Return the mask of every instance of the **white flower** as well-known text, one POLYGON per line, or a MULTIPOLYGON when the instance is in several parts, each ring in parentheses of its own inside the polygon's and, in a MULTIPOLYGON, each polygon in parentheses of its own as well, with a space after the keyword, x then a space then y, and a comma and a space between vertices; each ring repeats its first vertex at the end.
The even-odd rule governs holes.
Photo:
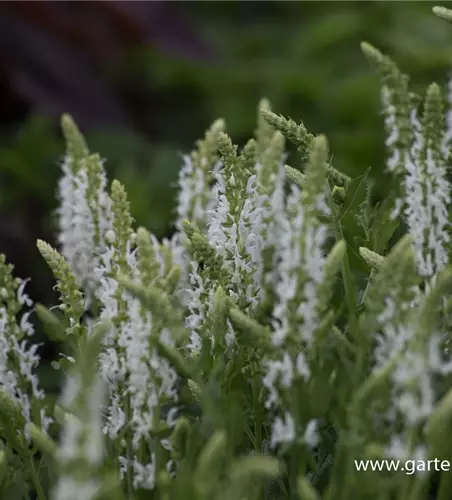
POLYGON ((141 488, 151 490, 155 487, 155 454, 151 454, 151 461, 144 465, 136 460, 135 459, 132 464, 133 474, 133 488, 141 488))
POLYGON ((106 422, 102 429, 103 433, 113 440, 117 438, 121 429, 125 426, 126 422, 126 417, 124 412, 121 406, 121 399, 119 393, 113 392, 110 396, 108 405, 107 410, 106 422))
POLYGON ((285 413, 283 420, 281 417, 276 417, 276 418, 272 426, 272 432, 270 446, 273 450, 279 443, 290 443, 294 442, 296 436, 295 433, 295 426, 293 418, 289 413, 285 413))
POLYGON ((421 171, 419 166, 414 163, 407 153, 405 160, 407 174, 404 182, 406 207, 404 211, 410 232, 413 236, 413 244, 420 274, 425 277, 432 277, 446 266, 448 262, 446 247, 450 239, 449 234, 446 229, 449 225, 448 218, 448 206, 450 202, 450 185, 446 178, 446 173, 444 165, 439 165, 434 161, 432 151, 428 148, 426 160, 425 171, 421 171))
POLYGON ((446 131, 443 138, 442 151, 443 155, 446 159, 448 155, 449 155, 452 137, 452 79, 449 75, 448 86, 448 92, 447 97, 448 107, 446 115, 446 131))
POLYGON ((204 171, 200 168, 194 166, 190 155, 183 155, 184 165, 179 174, 179 184, 176 228, 182 232, 182 220, 188 219, 202 228, 207 222, 207 213, 206 209, 209 199, 209 187, 207 184, 204 171))
POLYGON ((90 209, 87 199, 88 180, 86 171, 82 169, 78 174, 74 174, 71 157, 66 156, 62 166, 63 176, 59 182, 59 194, 60 206, 57 211, 59 218, 59 231, 58 240, 61 246, 61 252, 68 262, 76 277, 81 284, 85 283, 94 267, 93 257, 94 249, 94 227, 90 209))
POLYGON ((291 387, 294 376, 293 364, 289 354, 285 351, 282 361, 272 361, 268 360, 264 362, 267 369, 266 375, 263 379, 263 383, 270 393, 265 404, 266 408, 270 408, 279 404, 279 392, 276 384, 279 382, 280 387, 287 389, 291 387))
MULTIPOLYGON (((281 349, 281 361, 273 360, 265 360, 264 365, 266 372, 262 382, 268 391, 268 397, 265 404, 266 408, 278 408, 281 404, 282 395, 290 389, 296 376, 302 377, 305 381, 310 378, 310 369, 305 352, 309 350, 314 342, 319 323, 317 288, 324 280, 324 269, 326 258, 324 254, 324 247, 328 234, 327 228, 318 222, 316 218, 311 216, 303 203, 304 195, 297 185, 292 185, 287 201, 286 213, 277 213, 276 221, 278 228, 275 232, 279 237, 277 241, 275 254, 278 270, 275 287, 276 301, 273 312, 273 325, 272 344, 281 349), (294 341, 298 347, 298 353, 289 355, 289 349, 294 341)), ((285 412, 285 424, 279 415, 273 422, 272 446, 279 442, 290 441, 295 438, 282 438, 283 434, 295 433, 292 414, 283 405, 279 410, 285 412)), ((312 444, 314 441, 313 423, 308 428, 306 437, 312 444)), ((317 206, 326 210, 323 192, 317 198, 317 206)))
POLYGON ((434 333, 429 337, 428 344, 428 366, 433 372, 438 373, 444 376, 452 373, 452 360, 449 353, 447 357, 445 350, 442 345, 443 336, 438 333, 434 333))
MULTIPOLYGON (((18 403, 25 421, 25 428, 18 431, 24 433, 25 437, 29 439, 28 427, 31 422, 31 399, 43 401, 45 394, 39 387, 39 382, 35 371, 39 364, 40 358, 37 352, 38 345, 29 343, 26 338, 34 336, 34 328, 28 319, 31 311, 21 311, 20 321, 17 316, 13 316, 0 298, 0 387, 7 392, 12 399, 18 403), (18 340, 19 336, 25 336, 22 340, 18 340), (14 366, 10 363, 14 359, 14 366)), ((24 290, 28 280, 19 280, 19 285, 16 291, 16 299, 20 306, 32 307, 33 302, 24 290)), ((41 407, 41 428, 45 433, 51 420, 45 413, 45 409, 41 407)), ((2 295, 6 299, 6 290, 2 295)))
MULTIPOLYGON (((115 278, 108 275, 115 272, 117 266, 114 248, 109 248, 101 257, 102 266, 97 269, 100 279, 97 294, 102 304, 100 319, 111 319, 115 326, 103 339, 103 348, 99 356, 101 377, 109 385, 109 401, 105 410, 107 418, 102 431, 112 439, 116 439, 127 423, 131 432, 132 446, 135 453, 131 460, 122 460, 121 465, 123 472, 131 467, 134 477, 134 484, 144 488, 152 489, 154 484, 152 463, 142 463, 143 457, 138 453, 142 444, 151 442, 151 433, 156 423, 155 419, 156 411, 163 401, 177 403, 176 383, 178 378, 176 372, 166 359, 160 357, 155 347, 154 337, 159 336, 161 341, 173 346, 172 332, 166 328, 156 330, 151 312, 144 309, 140 301, 127 291, 121 290, 115 278), (128 397, 131 413, 130 419, 126 421, 124 403, 128 397), (124 313, 118 316, 121 309, 124 313)), ((131 279, 139 284, 141 280, 136 251, 130 240, 127 245, 125 258, 131 279)), ((151 240, 157 260, 160 265, 160 279, 164 276, 166 266, 158 241, 152 235, 151 240)), ((168 417, 172 425, 175 417, 176 406, 173 406, 168 417)))
POLYGON ((392 101, 392 91, 386 86, 382 86, 381 93, 381 98, 383 110, 385 117, 385 125, 388 135, 385 142, 386 147, 388 147, 391 152, 391 156, 388 158, 386 166, 388 171, 391 172, 395 170, 400 165, 401 157, 400 149, 396 147, 397 142, 399 138, 399 130, 396 118, 396 108, 392 101))
POLYGON ((99 265, 99 256, 104 252, 106 242, 105 237, 107 233, 111 236, 110 232, 111 226, 111 201, 106 191, 106 182, 105 173, 101 172, 98 176, 98 188, 93 200, 90 200, 88 194, 89 186, 87 166, 83 164, 75 174, 74 170, 73 159, 67 154, 62 164, 63 175, 59 181, 58 194, 60 205, 57 211, 59 222, 59 231, 58 238, 61 248, 61 252, 68 262, 80 286, 85 289, 87 306, 91 303, 93 293, 97 285, 94 271, 99 265))
POLYGON ((189 287, 185 289, 186 299, 186 306, 189 313, 186 318, 186 326, 189 330, 190 342, 186 345, 190 352, 194 353, 200 351, 202 346, 202 339, 200 335, 200 332, 208 310, 208 304, 203 296, 208 292, 206 289, 204 280, 198 270, 198 264, 195 262, 190 262, 191 270, 189 276, 189 287))
MULTIPOLYGON (((375 364, 373 370, 376 371, 382 368, 389 361, 405 351, 407 348, 409 342, 414 336, 415 331, 410 323, 406 325, 398 324, 394 324, 392 316, 386 320, 382 326, 382 333, 375 336, 376 344, 374 351, 375 364)), ((392 304, 392 301, 388 301, 388 304, 392 304)))
POLYGON ((62 475, 59 479, 56 487, 53 492, 52 500, 94 500, 99 492, 100 482, 96 480, 89 480, 83 483, 77 481, 74 477, 67 475, 62 475))
POLYGON ((305 429, 304 438, 303 438, 306 444, 312 448, 316 447, 318 445, 320 438, 318 434, 318 423, 317 421, 312 419, 308 423, 305 429))
POLYGON ((99 377, 95 377, 89 387, 83 387, 81 381, 81 375, 77 373, 67 378, 60 402, 68 411, 65 416, 65 420, 58 452, 59 463, 65 466, 65 471, 59 478, 52 497, 55 500, 70 500, 95 499, 100 483, 96 475, 104 457, 104 444, 102 430, 102 416, 101 412, 105 393, 105 385, 99 377), (84 467, 88 474, 84 477, 76 474, 74 464, 77 460, 77 467, 84 467))

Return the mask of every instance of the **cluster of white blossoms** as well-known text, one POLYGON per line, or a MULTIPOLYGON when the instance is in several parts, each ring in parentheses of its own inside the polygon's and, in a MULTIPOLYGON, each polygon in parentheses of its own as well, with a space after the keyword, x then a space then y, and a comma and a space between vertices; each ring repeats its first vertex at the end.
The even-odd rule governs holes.
MULTIPOLYGON (((282 354, 280 359, 270 359, 265 362, 267 369, 263 382, 270 392, 265 406, 270 410, 276 409, 276 417, 273 423, 270 443, 272 448, 281 443, 291 443, 296 440, 300 431, 295 425, 296 417, 290 409, 292 405, 290 391, 294 384, 310 378, 309 353, 315 341, 316 333, 320 327, 322 310, 318 292, 325 279, 326 247, 328 236, 328 227, 319 221, 319 215, 330 215, 326 200, 327 148, 323 137, 319 137, 314 142, 310 160, 306 174, 307 180, 305 190, 293 184, 286 202, 285 211, 274 220, 279 224, 279 236, 276 246, 276 258, 278 273, 275 284, 275 304, 272 324, 273 328, 272 343, 282 354)), ((317 445, 318 437, 315 432, 316 424, 315 420, 310 420, 306 426, 304 441, 311 447, 317 445)))
MULTIPOLYGON (((83 292, 94 291, 100 320, 110 320, 111 326, 104 339, 100 358, 100 373, 110 393, 104 430, 108 438, 124 446, 123 432, 132 432, 133 457, 124 447, 120 458, 121 470, 126 473, 129 467, 134 471, 134 487, 153 488, 155 483, 154 452, 148 457, 142 456, 143 443, 154 449, 153 425, 158 425, 158 409, 164 402, 173 404, 167 415, 167 424, 173 427, 177 413, 176 372, 153 346, 157 337, 171 347, 175 346, 172 332, 123 287, 116 277, 121 274, 137 285, 153 286, 164 280, 171 267, 177 264, 182 272, 173 292, 185 309, 185 324, 189 339, 184 347, 193 355, 200 354, 207 339, 214 355, 224 347, 233 356, 237 332, 228 318, 223 339, 211 330, 217 287, 222 285, 228 301, 253 318, 258 318, 266 301, 275 300, 271 323, 274 354, 262 359, 263 381, 270 395, 267 403, 273 428, 271 442, 273 447, 282 442, 290 443, 296 439, 294 409, 274 395, 289 389, 296 377, 309 377, 309 354, 322 318, 317 289, 324 283, 325 245, 328 235, 327 227, 318 222, 317 215, 329 215, 326 199, 327 147, 323 136, 315 142, 311 157, 306 191, 295 185, 285 201, 284 137, 268 125, 262 125, 255 139, 248 142, 239 156, 223 129, 221 120, 214 124, 191 156, 187 156, 180 177, 176 232, 171 241, 162 245, 144 230, 134 231, 124 190, 117 181, 113 182, 110 196, 104 192, 105 183, 97 183, 97 192, 90 196, 98 201, 88 206, 87 191, 75 190, 60 191, 62 199, 61 214, 71 205, 85 206, 92 215, 86 216, 85 235, 77 235, 90 248, 91 264, 84 269, 89 279, 84 285, 83 292), (108 198, 110 213, 105 218, 109 223, 99 224, 99 204, 108 198), (92 220, 97 224, 104 251, 92 244, 92 220), (143 270, 147 263, 153 262, 153 276, 146 281, 143 270), (170 260, 169 268, 165 263, 165 251, 170 260)), ((315 421, 311 419, 304 423, 303 433, 311 445, 316 444, 315 421)), ((60 241, 66 241, 73 228, 66 222, 60 225, 60 241)), ((84 172, 88 153, 84 151, 79 159, 79 176, 84 172)), ((67 134, 69 143, 81 140, 71 131, 67 134)), ((70 210, 61 220, 79 219, 70 210)), ((69 265, 78 267, 74 260, 68 259, 69 265)))
POLYGON ((444 115, 441 91, 436 84, 431 84, 427 91, 422 119, 418 118, 418 109, 419 105, 409 93, 407 84, 408 78, 400 72, 390 60, 382 57, 380 61, 386 78, 381 91, 383 112, 387 134, 386 145, 388 152, 387 170, 402 181, 402 196, 397 199, 393 217, 403 217, 413 238, 413 243, 419 274, 426 279, 432 278, 448 264, 448 255, 447 246, 450 241, 448 211, 451 199, 451 187, 447 177, 447 168, 450 152, 448 137, 450 133, 444 122, 449 123, 448 114, 444 115))
MULTIPOLYGON (((40 408, 39 414, 32 417, 32 407, 33 401, 42 402, 45 396, 44 391, 40 388, 36 372, 40 359, 37 351, 39 346, 31 341, 35 332, 29 317, 32 311, 33 302, 25 292, 26 281, 12 276, 12 266, 5 263, 4 257, 0 255, 0 390, 5 391, 20 410, 22 419, 14 424, 19 427, 12 432, 22 433, 29 441, 29 424, 38 416, 42 430, 46 432, 52 420, 46 413, 44 407, 40 408)), ((12 422, 5 422, 6 427, 12 422)))
POLYGON ((73 146, 67 151, 61 166, 62 172, 58 187, 58 197, 60 204, 57 210, 59 229, 58 240, 62 254, 70 265, 79 284, 85 291, 85 297, 89 308, 95 289, 96 282, 91 277, 98 266, 100 257, 106 250, 105 236, 111 227, 111 201, 106 190, 107 182, 102 160, 96 155, 90 156, 84 140, 68 116, 64 116, 62 120, 62 126, 66 136, 71 135, 77 138, 77 142, 73 141, 73 146))
MULTIPOLYGON (((204 187, 212 193, 209 203, 205 208, 204 217, 205 224, 197 227, 206 238, 210 247, 221 260, 221 264, 225 277, 225 289, 229 297, 247 312, 255 311, 264 298, 269 275, 269 271, 265 269, 265 253, 274 249, 277 239, 275 222, 277 215, 283 208, 283 193, 285 177, 282 163, 284 142, 282 136, 277 133, 266 149, 258 152, 258 141, 250 140, 239 157, 227 136, 218 131, 216 138, 221 154, 221 161, 217 163, 212 171, 212 185, 204 187)), ((218 284, 210 272, 201 271, 196 260, 189 261, 189 285, 185 291, 189 313, 186 320, 187 327, 190 331, 189 351, 196 353, 200 351, 205 328, 205 320, 212 311, 215 288, 218 284)), ((226 347, 232 347, 235 335, 232 325, 228 321, 228 333, 225 339, 226 347)), ((185 192, 184 183, 190 183, 190 178, 184 178, 180 186, 181 192, 185 192)), ((193 176, 199 175, 193 170, 193 176)))
POLYGON ((222 340, 212 328, 210 318, 214 314, 217 286, 222 286, 230 303, 250 317, 266 323, 271 332, 272 354, 261 358, 262 379, 266 392, 267 417, 271 428, 270 444, 273 449, 282 443, 293 444, 301 437, 312 448, 318 441, 315 418, 308 419, 300 424, 297 409, 290 401, 290 392, 296 380, 310 379, 309 357, 317 333, 320 329, 334 274, 343 251, 336 247, 334 262, 326 279, 324 269, 328 256, 325 246, 329 235, 327 226, 319 221, 318 216, 330 216, 327 198, 328 189, 326 179, 328 170, 326 141, 323 137, 313 140, 305 188, 293 185, 287 198, 285 193, 286 181, 283 135, 269 125, 268 121, 284 132, 286 121, 270 112, 263 101, 266 119, 262 119, 255 139, 250 140, 239 155, 228 137, 220 131, 216 137, 221 160, 212 168, 212 194, 203 216, 198 199, 208 199, 198 190, 194 196, 198 204, 188 203, 186 186, 194 184, 200 174, 192 166, 185 168, 180 187, 184 207, 197 206, 196 221, 188 228, 189 250, 189 285, 185 291, 188 299, 186 322, 190 340, 187 349, 193 354, 198 354, 208 345, 213 355, 223 347, 233 357, 237 342, 235 327, 228 317, 222 340), (265 310, 266 301, 274 305, 269 318, 261 316, 265 310))
POLYGON ((100 488, 100 482, 95 473, 102 464, 105 453, 105 447, 102 432, 102 406, 104 401, 105 389, 104 383, 99 377, 95 377, 90 384, 83 383, 79 373, 68 378, 60 400, 62 407, 69 412, 66 414, 62 430, 61 445, 57 455, 62 471, 52 496, 56 500, 91 500, 96 498, 100 488), (80 471, 80 462, 84 465, 86 477, 79 481, 72 473, 71 468, 78 467, 80 471))
MULTIPOLYGON (((426 307, 441 287, 440 281, 449 262, 450 223, 449 216, 451 197, 451 186, 447 176, 450 152, 450 111, 445 115, 443 109, 443 99, 439 86, 435 84, 429 86, 423 106, 422 116, 418 117, 419 100, 409 92, 407 76, 402 74, 391 60, 365 44, 364 49, 369 58, 376 62, 383 74, 382 103, 387 135, 386 144, 388 152, 387 170, 398 180, 401 187, 392 216, 406 223, 416 268, 412 268, 409 254, 400 253, 398 262, 392 262, 393 286, 381 290, 385 304, 377 318, 376 344, 374 352, 376 363, 373 371, 382 370, 390 363, 395 363, 391 372, 392 390, 391 405, 387 411, 387 418, 396 430, 398 417, 404 424, 401 430, 391 436, 387 454, 395 458, 427 457, 428 450, 422 445, 413 447, 410 436, 433 414, 438 396, 434 383, 439 377, 452 373, 452 365, 444 345, 446 331, 431 323, 426 326, 421 319, 426 307), (409 284, 400 273, 413 277, 409 284)), ((436 309, 444 301, 440 297, 436 309)))
MULTIPOLYGON (((64 174, 60 189, 60 239, 63 254, 86 297, 90 298, 83 306, 101 321, 109 321, 110 326, 103 339, 99 359, 99 371, 109 396, 103 411, 105 418, 103 432, 121 452, 118 458, 121 474, 132 474, 134 488, 153 489, 155 484, 154 452, 147 456, 142 447, 155 447, 156 440, 151 434, 160 424, 159 407, 170 402, 177 403, 176 383, 178 376, 167 360, 160 357, 155 344, 157 338, 169 345, 174 344, 171 329, 167 328, 117 281, 118 273, 138 284, 153 285, 166 278, 171 266, 172 245, 160 244, 153 235, 141 228, 135 233, 124 188, 116 181, 112 183, 111 193, 107 193, 103 163, 97 155, 88 156, 88 151, 82 147, 84 143, 74 125, 65 118, 65 128, 68 145, 67 163, 79 165, 77 173, 64 174), (87 189, 78 189, 67 185, 71 177, 88 180, 87 189), (74 224, 80 224, 76 237, 79 246, 73 246, 69 240, 74 237, 74 224), (126 449, 124 433, 129 435, 132 445, 132 452, 126 449), (87 252, 75 252, 84 244, 87 252), (85 214, 74 213, 84 206, 85 214), (74 157, 74 150, 79 152, 78 159, 74 157), (165 262, 170 256, 170 263, 165 262)), ((167 414, 168 427, 173 427, 176 405, 167 414)), ((93 320, 83 320, 89 335, 93 327, 93 320)), ((164 440, 157 440, 159 444, 168 448, 169 444, 164 440)))
MULTIPOLYGON (((262 100, 257 134, 239 152, 225 133, 223 120, 216 121, 190 155, 185 156, 179 179, 177 213, 172 238, 160 241, 144 228, 135 228, 125 188, 116 180, 108 190, 103 160, 89 152, 81 135, 69 117, 62 119, 68 147, 59 188, 59 252, 40 240, 37 245, 56 277, 62 303, 59 308, 67 323, 41 308, 42 317, 63 336, 69 361, 76 359, 55 414, 63 430, 57 453, 60 473, 54 500, 95 498, 103 484, 101 469, 108 464, 128 493, 169 487, 194 475, 192 492, 209 499, 207 473, 235 438, 218 412, 241 411, 244 439, 237 447, 257 457, 263 450, 281 457, 300 456, 309 479, 311 458, 323 467, 332 452, 325 436, 329 429, 342 443, 376 435, 383 454, 401 459, 427 457, 425 430, 444 392, 439 382, 452 373, 452 360, 443 341, 451 326, 444 297, 452 290, 452 274, 448 268, 450 185, 446 174, 449 158, 449 138, 438 85, 430 85, 420 119, 405 76, 375 49, 364 43, 363 50, 383 71, 382 103, 387 132, 388 170, 398 181, 393 216, 403 220, 407 233, 383 256, 364 246, 355 251, 348 220, 364 213, 354 213, 361 185, 331 167, 326 137, 309 135, 304 126, 270 112, 268 103, 262 100), (302 157, 304 173, 285 165, 285 137, 294 143, 302 157), (356 289, 363 277, 362 266, 354 273, 359 254, 372 270, 365 289, 356 289), (207 438, 204 451, 186 449, 198 439, 207 438)), ((32 402, 44 398, 33 372, 38 362, 35 346, 29 348, 23 339, 34 333, 26 312, 18 319, 22 306, 31 307, 22 281, 11 278, 11 269, 0 260, 0 389, 21 408, 25 437, 38 436, 45 449, 54 448, 32 424, 32 402)), ((51 421, 42 408, 39 421, 44 432, 51 421)), ((377 244, 372 225, 367 226, 367 244, 377 244)), ((334 464, 336 480, 342 465, 334 464)), ((302 479, 297 487, 308 488, 302 479)))

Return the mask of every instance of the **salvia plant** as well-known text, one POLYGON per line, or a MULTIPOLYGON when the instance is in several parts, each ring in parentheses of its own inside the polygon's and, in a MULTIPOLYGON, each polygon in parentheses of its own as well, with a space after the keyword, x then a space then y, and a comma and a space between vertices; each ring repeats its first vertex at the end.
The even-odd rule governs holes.
MULTIPOLYGON (((357 471, 355 461, 371 459, 413 460, 420 464, 431 459, 452 460, 452 359, 449 342, 452 325, 452 281, 450 228, 452 115, 451 94, 444 96, 436 83, 429 86, 423 99, 410 91, 409 80, 390 59, 365 42, 362 51, 381 74, 381 100, 386 134, 388 197, 375 204, 368 169, 356 180, 336 170, 324 135, 314 136, 302 125, 273 113, 267 100, 260 101, 256 134, 240 151, 226 134, 223 119, 215 122, 184 161, 180 174, 175 230, 172 238, 159 241, 143 227, 135 228, 125 187, 117 181, 108 186, 102 158, 91 152, 69 115, 61 120, 67 147, 58 190, 58 250, 41 240, 36 245, 54 275, 61 303, 49 309, 33 302, 25 291, 27 281, 14 277, 12 266, 0 257, 0 499, 123 500, 382 499, 450 499, 452 473, 417 467, 413 474, 385 470, 357 471), (36 375, 39 359, 30 315, 34 310, 62 354, 51 365, 65 382, 58 400, 45 394, 36 375), (285 140, 296 145, 302 169, 286 166, 285 140)), ((452 10, 434 8, 437 15, 452 20, 452 10)))

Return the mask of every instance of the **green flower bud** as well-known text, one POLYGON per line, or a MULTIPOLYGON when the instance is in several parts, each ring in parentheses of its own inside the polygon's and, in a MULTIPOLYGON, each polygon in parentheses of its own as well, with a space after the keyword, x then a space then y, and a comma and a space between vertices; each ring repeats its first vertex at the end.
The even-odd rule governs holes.
POLYGON ((202 391, 198 384, 194 381, 192 379, 188 379, 187 382, 190 391, 192 395, 199 404, 201 401, 202 391))
POLYGON ((332 198, 335 203, 339 205, 343 204, 345 200, 346 194, 345 188, 338 186, 334 186, 332 190, 332 198))
POLYGON ((227 296, 224 290, 221 286, 218 286, 215 292, 213 302, 213 309, 211 317, 212 321, 212 328, 214 333, 217 337, 221 337, 224 333, 226 328, 226 322, 228 313, 229 305, 229 301, 227 296))
POLYGON ((73 320, 73 326, 67 329, 67 333, 71 334, 76 332, 81 333, 82 330, 79 324, 81 318, 84 312, 84 301, 82 292, 79 289, 74 275, 71 268, 62 255, 45 242, 41 240, 37 240, 37 247, 51 269, 57 280, 57 288, 61 295, 60 297, 63 303, 64 310, 68 318, 73 320))
POLYGON ((162 281, 162 287, 167 293, 169 295, 173 294, 176 290, 179 284, 181 275, 181 271, 180 266, 174 265, 170 270, 166 276, 162 281))
POLYGON ((305 169, 306 180, 303 192, 303 203, 308 211, 314 206, 316 205, 316 200, 319 194, 323 192, 325 188, 325 182, 327 174, 328 144, 326 137, 321 135, 312 140, 310 153, 308 162, 305 169))
POLYGON ((231 140, 228 135, 222 132, 218 134, 218 139, 217 137, 219 152, 220 150, 221 157, 224 167, 226 173, 229 174, 233 172, 235 163, 237 159, 237 147, 233 145, 231 140))
POLYGON ((126 258, 127 247, 133 233, 132 224, 133 226, 133 219, 130 212, 130 205, 128 201, 126 191, 123 185, 116 180, 113 180, 111 187, 112 211, 114 216, 113 221, 113 229, 115 233, 114 247, 118 250, 118 255, 116 256, 118 265, 121 271, 124 272, 128 270, 128 264, 126 258))
POLYGON ((359 251, 360 255, 363 259, 371 268, 378 269, 383 265, 385 261, 385 257, 382 256, 376 253, 365 247, 359 247, 359 251))
POLYGON ((169 361, 179 375, 188 379, 192 378, 192 371, 187 362, 181 354, 173 347, 163 342, 159 339, 156 339, 156 343, 160 356, 161 356, 169 361))
POLYGON ((439 85, 433 82, 427 89, 424 105, 423 122, 423 128, 424 146, 422 154, 423 160, 422 164, 423 166, 429 150, 432 152, 432 158, 438 166, 444 164, 443 154, 442 149, 444 134, 446 128, 444 111, 443 98, 439 85))
POLYGON ((281 463, 276 458, 265 456, 254 456, 250 457, 242 457, 231 464, 229 471, 229 477, 232 483, 247 483, 250 479, 259 478, 265 479, 266 478, 277 478, 282 472, 281 463))
POLYGON ((66 146, 67 152, 74 162, 73 166, 74 174, 79 169, 81 160, 82 160, 88 156, 89 151, 84 138, 70 115, 66 114, 62 115, 61 124, 62 129, 66 142, 66 146))
POLYGON ((227 442, 227 437, 224 430, 217 430, 211 437, 200 453, 195 471, 194 478, 196 488, 201 496, 206 495, 211 489, 215 479, 220 472, 219 469, 220 462, 226 452, 227 442))
POLYGON ((56 421, 61 425, 62 425, 65 423, 66 419, 66 413, 59 405, 55 405, 54 410, 54 416, 56 421))
POLYGON ((308 152, 310 149, 314 136, 307 131, 303 124, 297 125, 292 119, 288 119, 278 115, 265 108, 261 110, 261 114, 265 121, 275 129, 279 131, 294 144, 296 145, 303 156, 303 158, 307 157, 308 152))
POLYGON ((146 229, 140 227, 137 231, 138 262, 138 264, 143 286, 148 286, 152 283, 159 277, 160 269, 160 265, 157 259, 156 252, 149 233, 146 229))
POLYGON ((199 263, 205 273, 213 282, 224 283, 230 283, 231 277, 230 272, 223 268, 223 259, 210 244, 208 239, 205 235, 201 234, 197 228, 188 221, 184 221, 183 225, 185 233, 190 243, 189 248, 193 258, 199 263))
POLYGON ((257 128, 255 132, 255 135, 257 143, 258 153, 261 157, 269 147, 271 141, 274 134, 274 129, 264 118, 261 110, 271 111, 271 107, 270 103, 268 99, 263 98, 260 102, 258 107, 257 120, 257 128))
POLYGON ((203 140, 198 141, 196 150, 192 152, 192 159, 194 165, 202 170, 206 173, 210 173, 213 168, 219 159, 218 150, 218 138, 221 133, 224 133, 225 127, 225 122, 223 119, 215 120, 206 132, 203 140))
POLYGON ((280 168, 284 153, 285 139, 283 135, 278 131, 274 132, 272 131, 272 137, 270 138, 266 147, 263 151, 258 150, 260 166, 256 165, 256 169, 258 174, 258 183, 263 192, 269 195, 274 192, 274 181, 279 174, 280 168))
POLYGON ((341 264, 346 252, 346 245, 345 240, 337 241, 329 253, 325 265, 324 270, 326 281, 335 276, 339 272, 341 264))
POLYGON ((178 419, 173 432, 171 436, 172 452, 172 456, 177 460, 182 460, 186 456, 187 450, 188 440, 190 428, 190 423, 186 417, 182 417, 178 419))
POLYGON ((443 19, 449 22, 452 22, 452 10, 441 6, 434 6, 432 10, 434 14, 443 19))
POLYGON ((297 483, 297 487, 299 498, 305 500, 320 500, 320 496, 314 488, 308 481, 305 477, 299 476, 297 483))
POLYGON ((347 188, 351 182, 351 178, 345 174, 339 171, 327 163, 327 174, 328 178, 332 183, 336 185, 335 188, 337 188, 336 195, 340 199, 345 198, 346 192, 347 192, 347 188))
POLYGON ((242 331, 245 340, 251 343, 258 341, 263 345, 268 345, 270 342, 271 332, 269 328, 260 324, 255 320, 249 317, 237 308, 233 307, 229 310, 229 317, 233 326, 242 331))
POLYGON ((183 336, 184 332, 183 321, 180 311, 174 308, 167 293, 156 287, 145 287, 122 275, 118 275, 117 280, 122 286, 141 301, 143 305, 153 313, 155 320, 159 319, 163 325, 167 326, 174 329, 173 333, 176 337, 183 336))
POLYGON ((288 165, 285 165, 285 168, 288 179, 293 182, 301 188, 303 188, 304 185, 306 181, 306 175, 301 173, 300 171, 293 168, 288 165))
POLYGON ((392 314, 390 320, 394 322, 401 321, 408 313, 407 304, 411 303, 414 297, 414 289, 419 283, 419 278, 412 248, 412 237, 406 234, 392 249, 378 269, 368 287, 364 302, 366 313, 361 319, 367 324, 362 326, 368 334, 374 330, 378 323, 377 318, 387 307, 387 298, 391 297, 396 307, 392 314))

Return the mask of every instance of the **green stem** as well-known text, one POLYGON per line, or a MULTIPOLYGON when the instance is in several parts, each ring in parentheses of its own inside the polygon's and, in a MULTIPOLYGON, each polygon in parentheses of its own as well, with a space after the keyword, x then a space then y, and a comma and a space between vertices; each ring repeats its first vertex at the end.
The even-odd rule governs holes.
POLYGON ((363 305, 365 301, 367 294, 373 279, 375 276, 376 272, 374 268, 373 268, 370 273, 367 284, 362 297, 360 306, 361 305, 363 305))
POLYGON ((133 491, 133 480, 132 469, 131 465, 133 458, 133 449, 129 431, 130 427, 131 417, 130 396, 126 394, 124 401, 124 405, 126 417, 126 424, 128 427, 127 431, 125 435, 126 444, 127 466, 126 479, 127 477, 127 498, 131 498, 133 491))
POLYGON ((346 498, 350 498, 350 492, 347 491, 348 485, 348 479, 352 473, 350 463, 350 457, 344 437, 341 436, 336 446, 336 452, 331 475, 331 479, 325 496, 325 500, 341 500, 346 498))
MULTIPOLYGON (((430 482, 429 480, 430 472, 427 472, 425 476, 420 476, 415 478, 413 487, 411 491, 410 500, 422 500, 428 497, 428 489, 430 482)), ((450 494, 450 484, 449 486, 448 493, 450 494)))
MULTIPOLYGON (((411 475, 406 475, 402 484, 400 496, 400 500, 411 500, 412 496, 412 488, 409 487, 412 485, 412 480, 411 475)), ((414 427, 409 430, 408 437, 408 450, 412 450, 416 441, 417 429, 414 427)))
POLYGON ((451 496, 452 486, 452 474, 449 472, 442 471, 441 476, 439 488, 437 498, 437 500, 449 500, 451 496))
POLYGON ((259 386, 258 379, 254 375, 252 384, 253 400, 254 415, 255 421, 254 420, 255 436, 255 448, 257 453, 260 453, 262 449, 262 417, 260 404, 259 391, 259 386))
MULTIPOLYGON (((451 498, 452 484, 452 473, 449 471, 441 471, 438 491, 437 495, 436 500, 448 500, 451 498)), ((450 463, 450 455, 448 456, 446 455, 450 463)), ((440 458, 442 461, 445 457, 444 456, 440 458)))
POLYGON ((301 462, 300 449, 300 445, 295 445, 290 459, 289 468, 289 473, 290 495, 290 500, 298 500, 298 490, 297 486, 300 469, 301 462))
POLYGON ((35 488, 38 500, 46 500, 46 497, 35 465, 33 456, 29 454, 29 459, 31 475, 33 484, 35 488))
MULTIPOLYGON (((348 255, 348 245, 341 265, 341 271, 344 283, 349 319, 349 328, 351 335, 357 339, 358 331, 357 333, 356 296, 355 287, 348 255)), ((347 245, 343 232, 339 217, 333 200, 331 194, 331 189, 328 187, 328 197, 330 208, 332 212, 332 218, 336 241, 344 240, 347 245)))
MULTIPOLYGON (((161 468, 164 470, 164 467, 162 467, 162 453, 160 442, 157 437, 153 437, 152 444, 155 448, 155 472, 157 478, 161 468)), ((160 407, 158 404, 154 410, 152 429, 158 429, 160 422, 160 407)))

